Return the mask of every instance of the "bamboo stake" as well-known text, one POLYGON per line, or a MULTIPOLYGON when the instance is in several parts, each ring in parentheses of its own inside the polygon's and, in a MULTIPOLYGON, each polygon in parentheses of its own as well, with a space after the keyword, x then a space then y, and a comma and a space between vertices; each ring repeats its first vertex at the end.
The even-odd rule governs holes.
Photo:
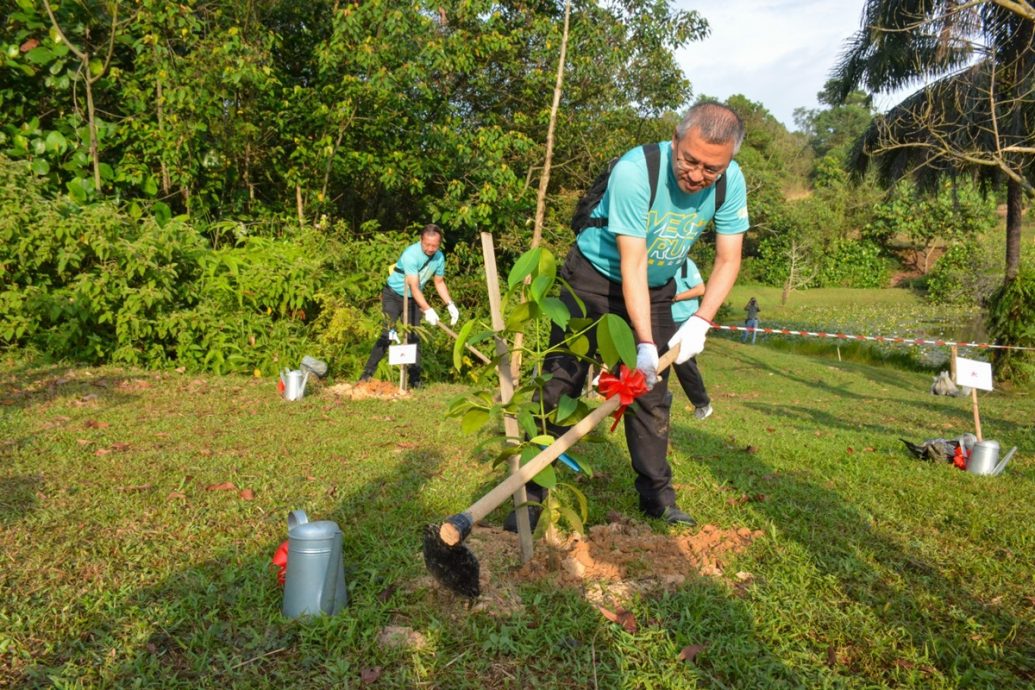
MULTIPOLYGON (((501 402, 504 406, 512 400, 514 389, 514 376, 510 365, 508 349, 505 340, 498 335, 505 327, 502 314, 501 297, 492 235, 482 231, 481 237, 492 323, 492 327, 496 334, 494 339, 498 361, 497 367, 500 383, 501 402)), ((533 543, 529 515, 526 503, 528 499, 525 486, 522 482, 513 493, 522 562, 528 562, 533 557, 533 543)), ((510 444, 516 443, 520 433, 518 422, 512 414, 504 414, 504 430, 510 444)), ((511 456, 508 461, 508 468, 513 476, 520 468, 519 457, 511 456)))
POLYGON ((982 441, 983 439, 980 419, 978 406, 977 389, 972 387, 971 390, 972 406, 975 428, 975 434, 978 441, 982 441))
MULTIPOLYGON (((409 287, 404 284, 403 303, 403 312, 402 316, 403 322, 404 343, 407 343, 409 339, 409 331, 408 327, 409 321, 409 287)), ((400 371, 400 391, 404 393, 407 389, 407 382, 408 364, 402 364, 400 371)))

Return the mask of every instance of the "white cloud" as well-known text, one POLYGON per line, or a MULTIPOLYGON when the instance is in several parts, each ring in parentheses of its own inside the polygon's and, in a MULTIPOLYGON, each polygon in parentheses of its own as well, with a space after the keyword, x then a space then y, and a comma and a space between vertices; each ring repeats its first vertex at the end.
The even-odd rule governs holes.
MULTIPOLYGON (((678 51, 676 56, 692 84, 695 94, 724 98, 739 93, 762 104, 790 129, 794 129, 793 112, 796 107, 817 108, 816 94, 822 89, 846 42, 859 29, 863 0, 726 0, 722 3, 706 3, 699 0, 676 0, 675 5, 681 9, 697 9, 709 22, 712 31, 708 38, 678 51)), ((893 105, 899 98, 891 96, 877 99, 881 106, 893 105)))

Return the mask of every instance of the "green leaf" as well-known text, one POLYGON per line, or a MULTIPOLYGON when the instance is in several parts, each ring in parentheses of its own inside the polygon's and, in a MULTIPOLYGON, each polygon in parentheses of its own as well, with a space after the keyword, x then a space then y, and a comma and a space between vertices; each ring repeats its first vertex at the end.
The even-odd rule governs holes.
POLYGON ((563 424, 566 419, 578 408, 578 400, 570 397, 563 393, 557 405, 556 410, 555 422, 558 424, 563 424))
POLYGON ((488 410, 481 408, 473 408, 464 414, 461 423, 462 430, 466 433, 473 433, 477 431, 488 422, 490 416, 488 410))
POLYGON ((100 58, 95 58, 89 61, 89 71, 91 76, 95 77, 99 76, 103 73, 104 69, 104 63, 100 58))
POLYGON ((45 141, 45 145, 48 152, 55 153, 63 153, 67 147, 67 141, 61 133, 57 131, 50 131, 47 135, 45 141))
POLYGON ((49 173, 50 168, 48 163, 45 159, 37 158, 32 161, 31 168, 34 173, 41 176, 49 173))
POLYGON ((556 276, 556 259, 551 251, 543 249, 538 266, 538 275, 542 277, 550 277, 551 283, 556 276))
POLYGON ((567 327, 570 320, 570 314, 565 304, 559 299, 555 297, 548 297, 541 301, 540 306, 543 312, 549 317, 552 322, 556 324, 563 330, 567 327))
POLYGON ((583 522, 580 518, 570 507, 562 506, 560 509, 561 515, 565 518, 572 530, 580 533, 581 534, 585 534, 583 522))
POLYGON ((153 176, 148 176, 145 180, 143 187, 145 194, 152 196, 156 195, 158 190, 157 182, 153 176))
POLYGON ((154 203, 153 210, 156 221, 160 227, 164 227, 168 223, 172 216, 170 207, 163 202, 158 201, 154 203))
POLYGON ((51 61, 55 56, 52 50, 44 46, 39 46, 29 51, 25 54, 26 59, 35 64, 39 65, 43 65, 51 61))
POLYGON ((554 280, 552 276, 544 275, 539 275, 531 283, 529 294, 531 299, 537 303, 541 303, 545 295, 553 284, 554 280))
POLYGON ((469 336, 475 325, 476 321, 468 319, 458 333, 458 336, 454 344, 453 353, 453 360, 454 368, 458 371, 462 369, 463 357, 465 352, 464 345, 467 341, 469 336))
POLYGON ((539 485, 545 488, 552 489, 557 485, 557 475, 552 465, 548 465, 532 478, 539 485))
POLYGON ((607 314, 600 318, 597 328, 597 337, 598 347, 604 362, 612 368, 621 360, 630 368, 636 367, 636 351, 635 340, 631 329, 624 319, 614 314, 607 314))
POLYGON ((537 268, 542 250, 539 248, 535 248, 523 254, 517 261, 511 270, 508 277, 508 288, 512 289, 521 282, 537 268))
POLYGON ((524 302, 519 304, 507 315, 506 324, 507 329, 513 331, 521 331, 525 325, 531 320, 537 317, 539 313, 539 309, 534 302, 524 302))
POLYGON ((554 437, 545 434, 543 435, 538 435, 530 439, 529 438, 529 443, 534 444, 540 446, 548 446, 554 442, 554 437))
POLYGON ((588 337, 584 335, 582 335, 569 342, 568 346, 571 351, 578 356, 584 357, 588 354, 590 347, 590 341, 588 337))
POLYGON ((530 436, 534 436, 538 434, 538 429, 533 416, 528 409, 521 410, 515 415, 524 433, 530 436))

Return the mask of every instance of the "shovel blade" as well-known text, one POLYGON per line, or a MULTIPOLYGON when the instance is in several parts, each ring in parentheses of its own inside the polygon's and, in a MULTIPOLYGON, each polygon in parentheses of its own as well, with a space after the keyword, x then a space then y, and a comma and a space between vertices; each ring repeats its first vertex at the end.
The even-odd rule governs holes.
POLYGON ((474 598, 480 595, 480 568, 478 560, 473 553, 461 543, 451 547, 443 542, 439 535, 440 525, 430 524, 424 527, 423 553, 426 567, 433 577, 446 588, 462 596, 474 598))

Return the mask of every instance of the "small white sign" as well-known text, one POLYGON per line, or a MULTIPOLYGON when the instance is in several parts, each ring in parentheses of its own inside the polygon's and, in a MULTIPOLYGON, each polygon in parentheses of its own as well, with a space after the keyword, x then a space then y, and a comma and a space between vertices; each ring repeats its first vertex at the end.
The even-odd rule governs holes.
POLYGON ((417 344, 406 344, 404 345, 394 345, 389 347, 389 365, 399 365, 412 364, 416 363, 417 355, 417 344))
POLYGON ((990 363, 962 358, 956 358, 956 384, 989 391, 993 391, 993 377, 992 368, 990 363))

